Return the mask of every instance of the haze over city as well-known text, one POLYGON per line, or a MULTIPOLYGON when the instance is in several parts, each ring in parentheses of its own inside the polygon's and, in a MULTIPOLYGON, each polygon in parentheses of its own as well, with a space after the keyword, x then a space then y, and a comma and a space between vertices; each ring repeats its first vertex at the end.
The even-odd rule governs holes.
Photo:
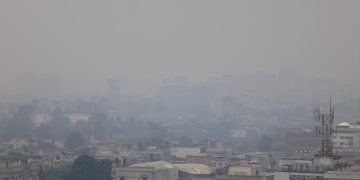
POLYGON ((0 8, 0 180, 223 180, 360 180, 360 0, 303 0, 299 1, 281 0, 112 0, 103 1, 85 0, 63 0, 59 1, 37 0, 27 1, 1 0, 0 8))
POLYGON ((281 1, 188 1, 169 2, 165 1, 33 1, 2 1, 0 5, 1 69, 1 91, 12 94, 17 87, 15 83, 19 77, 31 74, 54 74, 62 78, 65 88, 63 93, 90 96, 103 91, 104 82, 109 78, 120 78, 124 83, 124 90, 138 90, 172 76, 186 76, 192 79, 204 79, 211 76, 246 74, 260 72, 276 72, 282 69, 294 70, 310 78, 320 77, 333 79, 354 87, 358 97, 360 57, 359 51, 360 43, 358 34, 360 30, 359 13, 358 9, 360 5, 359 1, 301 1, 293 2, 281 1))

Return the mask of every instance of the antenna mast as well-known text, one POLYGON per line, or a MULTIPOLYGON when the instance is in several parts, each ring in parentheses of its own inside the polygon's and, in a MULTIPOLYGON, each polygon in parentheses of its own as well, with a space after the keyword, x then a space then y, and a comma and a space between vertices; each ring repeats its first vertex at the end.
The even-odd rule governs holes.
POLYGON ((333 157, 333 152, 332 137, 332 133, 334 132, 333 128, 334 118, 334 108, 332 105, 331 99, 330 98, 329 112, 328 114, 324 114, 318 109, 317 108, 314 112, 314 120, 319 123, 316 127, 316 135, 321 137, 321 146, 320 155, 323 157, 333 157))

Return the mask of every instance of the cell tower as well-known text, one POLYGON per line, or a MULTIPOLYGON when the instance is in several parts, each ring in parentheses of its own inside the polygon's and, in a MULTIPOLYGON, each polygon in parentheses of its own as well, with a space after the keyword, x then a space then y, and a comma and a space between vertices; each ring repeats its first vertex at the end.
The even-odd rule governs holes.
POLYGON ((320 109, 315 109, 313 114, 314 116, 314 120, 318 123, 315 127, 315 129, 316 135, 321 137, 321 145, 320 156, 325 157, 333 157, 333 150, 332 139, 332 135, 334 131, 333 129, 334 117, 334 108, 332 105, 331 99, 330 101, 330 105, 329 112, 330 113, 326 114, 321 113, 320 109))

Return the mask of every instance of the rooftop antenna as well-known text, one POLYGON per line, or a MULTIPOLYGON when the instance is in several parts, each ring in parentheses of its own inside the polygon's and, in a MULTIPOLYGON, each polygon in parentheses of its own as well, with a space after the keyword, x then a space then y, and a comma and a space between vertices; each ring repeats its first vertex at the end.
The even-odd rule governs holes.
POLYGON ((320 156, 325 157, 333 157, 333 147, 331 138, 334 131, 333 129, 334 115, 334 108, 332 105, 332 101, 330 97, 329 110, 329 114, 321 113, 320 109, 315 109, 314 112, 314 120, 319 124, 315 127, 316 135, 321 137, 321 145, 320 156))

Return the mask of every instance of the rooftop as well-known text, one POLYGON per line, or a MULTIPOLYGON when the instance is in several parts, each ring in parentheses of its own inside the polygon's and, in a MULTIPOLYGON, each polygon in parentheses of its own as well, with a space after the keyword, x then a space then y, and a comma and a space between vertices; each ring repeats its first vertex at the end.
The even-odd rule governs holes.
POLYGON ((340 123, 336 126, 342 126, 346 127, 351 126, 351 124, 347 122, 344 122, 340 123))
POLYGON ((208 166, 200 164, 172 164, 180 171, 181 171, 191 174, 211 174, 212 172, 211 170, 208 166))
POLYGON ((175 168, 181 171, 191 174, 211 174, 212 172, 210 168, 208 166, 200 164, 172 164, 168 162, 164 161, 157 161, 155 162, 151 162, 136 164, 130 166, 128 167, 137 168, 145 168, 162 169, 175 168))
POLYGON ((132 165, 129 167, 135 167, 148 168, 161 169, 174 168, 174 167, 171 163, 164 161, 155 161, 157 162, 153 162, 141 163, 132 165))

